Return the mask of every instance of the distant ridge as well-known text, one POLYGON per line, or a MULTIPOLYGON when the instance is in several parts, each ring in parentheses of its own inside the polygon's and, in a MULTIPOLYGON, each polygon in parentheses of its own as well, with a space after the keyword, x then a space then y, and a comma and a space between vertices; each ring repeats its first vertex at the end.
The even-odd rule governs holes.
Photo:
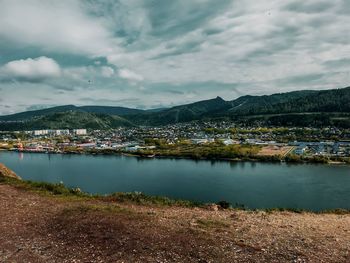
POLYGON ((236 119, 239 117, 246 117, 256 115, 281 114, 321 112, 333 112, 350 113, 350 87, 345 88, 319 91, 306 90, 259 96, 243 96, 231 101, 226 101, 219 97, 210 100, 206 100, 170 108, 157 113, 137 115, 128 116, 128 119, 137 124, 150 125, 162 125, 195 120, 200 120, 225 117, 236 119))
POLYGON ((243 96, 231 101, 226 101, 220 97, 165 109, 143 110, 122 107, 104 106, 80 106, 68 105, 33 111, 29 111, 0 117, 0 130, 25 129, 43 127, 49 128, 53 127, 58 128, 71 127, 78 124, 82 127, 107 129, 123 126, 146 125, 154 126, 172 124, 197 120, 208 120, 220 118, 249 122, 258 118, 267 124, 276 125, 341 125, 350 126, 350 87, 345 88, 317 91, 310 90, 298 91, 259 96, 243 96), (302 119, 295 115, 308 112, 308 116, 302 119))
POLYGON ((62 112, 74 111, 78 111, 91 113, 95 113, 113 115, 118 115, 122 116, 130 114, 136 114, 144 112, 144 110, 134 109, 124 107, 106 106, 80 106, 68 105, 59 106, 44 109, 28 111, 4 116, 0 116, 0 120, 5 121, 27 120, 31 118, 36 117, 44 116, 50 114, 62 112))

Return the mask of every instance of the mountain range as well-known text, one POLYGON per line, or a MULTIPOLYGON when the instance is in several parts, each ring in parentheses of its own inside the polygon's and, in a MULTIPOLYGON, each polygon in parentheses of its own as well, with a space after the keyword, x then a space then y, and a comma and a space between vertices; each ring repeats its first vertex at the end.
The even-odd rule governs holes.
POLYGON ((350 87, 345 88, 318 91, 306 90, 260 96, 243 96, 231 101, 226 101, 219 97, 164 109, 144 110, 121 107, 105 106, 81 106, 67 105, 32 111, 28 111, 0 117, 0 130, 43 129, 80 128, 105 129, 119 127, 143 125, 154 126, 172 124, 197 120, 229 119, 236 122, 250 124, 255 123, 275 125, 296 126, 326 126, 331 125, 345 127, 350 127, 350 87))

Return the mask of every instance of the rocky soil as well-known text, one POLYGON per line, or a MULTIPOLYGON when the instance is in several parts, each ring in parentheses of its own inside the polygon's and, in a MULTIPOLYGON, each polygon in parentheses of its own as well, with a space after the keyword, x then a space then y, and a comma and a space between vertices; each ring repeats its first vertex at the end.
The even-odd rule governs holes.
POLYGON ((118 203, 110 201, 94 200, 78 197, 59 197, 40 194, 3 183, 0 183, 0 262, 176 262, 328 262, 350 262, 350 214, 325 214, 278 212, 271 213, 242 211, 195 208, 137 205, 130 203, 118 203))
POLYGON ((21 178, 14 172, 5 166, 4 164, 0 163, 0 176, 12 178, 18 179, 20 180, 21 178))

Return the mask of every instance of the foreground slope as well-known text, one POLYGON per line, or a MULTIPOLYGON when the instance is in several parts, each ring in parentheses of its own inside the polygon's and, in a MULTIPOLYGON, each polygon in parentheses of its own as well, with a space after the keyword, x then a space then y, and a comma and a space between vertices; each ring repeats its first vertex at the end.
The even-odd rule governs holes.
POLYGON ((14 185, 0 180, 0 262, 328 262, 350 262, 350 215, 279 212, 257 212, 180 207, 151 204, 139 204, 126 200, 119 200, 112 197, 98 198, 54 195, 42 192, 36 193, 20 184, 14 185))

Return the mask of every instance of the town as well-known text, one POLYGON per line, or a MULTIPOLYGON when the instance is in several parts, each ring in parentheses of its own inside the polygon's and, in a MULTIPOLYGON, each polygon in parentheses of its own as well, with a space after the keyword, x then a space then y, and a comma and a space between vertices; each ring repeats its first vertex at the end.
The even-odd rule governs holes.
MULTIPOLYGON (((160 152, 156 149, 171 149, 177 145, 191 145, 192 149, 199 149, 204 146, 209 147, 213 145, 255 147, 250 156, 254 156, 261 160, 265 158, 269 160, 275 158, 293 157, 306 158, 319 157, 337 160, 347 161, 350 156, 350 129, 329 128, 304 128, 264 127, 237 127, 234 123, 222 121, 220 122, 194 122, 177 124, 159 127, 142 127, 122 128, 107 130, 68 129, 52 130, 45 129, 41 130, 21 131, 10 132, 4 131, 0 132, 0 148, 14 151, 56 153, 128 153, 151 156, 162 155, 165 151, 160 152)), ((240 157, 231 154, 222 157, 240 157)), ((172 156, 171 152, 167 151, 167 155, 172 156)))

